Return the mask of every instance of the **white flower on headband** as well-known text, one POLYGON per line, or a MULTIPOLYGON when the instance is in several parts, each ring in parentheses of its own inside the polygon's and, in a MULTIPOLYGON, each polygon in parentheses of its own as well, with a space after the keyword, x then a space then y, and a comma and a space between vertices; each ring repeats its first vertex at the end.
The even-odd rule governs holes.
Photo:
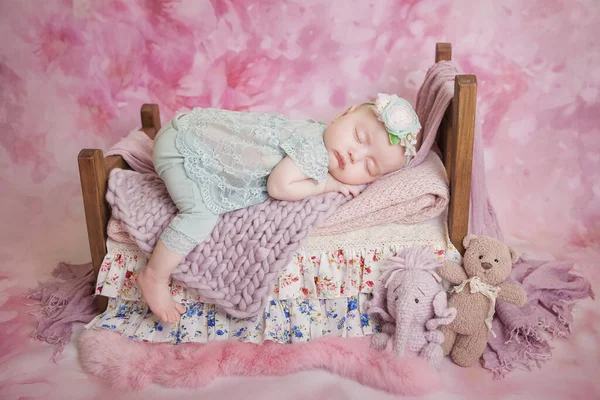
POLYGON ((421 129, 421 125, 415 112, 408 102, 394 94, 390 95, 382 93, 378 93, 374 106, 374 110, 379 120, 384 123, 389 135, 390 142, 392 145, 399 143, 406 149, 405 155, 411 157, 416 154, 416 150, 417 136, 421 129))

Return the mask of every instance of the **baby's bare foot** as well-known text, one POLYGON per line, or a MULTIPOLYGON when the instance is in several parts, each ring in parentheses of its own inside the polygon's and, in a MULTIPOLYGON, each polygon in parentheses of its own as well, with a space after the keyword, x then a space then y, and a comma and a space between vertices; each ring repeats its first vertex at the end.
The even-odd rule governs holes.
POLYGON ((185 307, 174 301, 169 290, 168 281, 157 277, 145 267, 137 276, 137 282, 142 292, 144 299, 148 304, 153 313, 157 315, 162 321, 174 324, 178 322, 181 314, 185 312, 185 307))

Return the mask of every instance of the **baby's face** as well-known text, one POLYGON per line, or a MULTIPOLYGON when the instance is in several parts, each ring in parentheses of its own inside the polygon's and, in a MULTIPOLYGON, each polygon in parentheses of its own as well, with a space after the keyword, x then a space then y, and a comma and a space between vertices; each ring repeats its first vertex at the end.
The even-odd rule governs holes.
POLYGON ((381 176, 399 169, 405 165, 404 147, 399 144, 394 145, 390 143, 388 134, 383 123, 378 120, 375 114, 367 104, 362 106, 350 109, 331 124, 327 129, 324 136, 324 140, 329 156, 329 173, 339 181, 347 184, 356 185, 371 183, 381 176))

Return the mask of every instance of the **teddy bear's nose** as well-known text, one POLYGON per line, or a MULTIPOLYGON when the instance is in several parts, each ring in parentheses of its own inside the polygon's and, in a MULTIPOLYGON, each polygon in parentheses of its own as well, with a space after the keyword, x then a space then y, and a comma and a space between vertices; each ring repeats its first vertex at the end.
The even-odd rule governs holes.
POLYGON ((487 262, 483 262, 482 264, 481 262, 482 267, 486 270, 488 270, 492 268, 492 264, 491 264, 487 262))

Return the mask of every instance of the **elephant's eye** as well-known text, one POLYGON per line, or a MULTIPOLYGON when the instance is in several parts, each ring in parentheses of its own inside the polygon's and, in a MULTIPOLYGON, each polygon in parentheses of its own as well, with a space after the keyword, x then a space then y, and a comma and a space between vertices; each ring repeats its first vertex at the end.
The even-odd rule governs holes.
POLYGON ((497 264, 499 262, 498 259, 494 259, 494 260, 497 264))
POLYGON ((479 258, 480 260, 483 259, 483 255, 480 255, 479 258))
POLYGON ((415 298, 415 303, 419 303, 419 299, 417 298, 415 298))
POLYGON ((398 296, 396 296, 395 299, 396 302, 398 300, 398 296))

